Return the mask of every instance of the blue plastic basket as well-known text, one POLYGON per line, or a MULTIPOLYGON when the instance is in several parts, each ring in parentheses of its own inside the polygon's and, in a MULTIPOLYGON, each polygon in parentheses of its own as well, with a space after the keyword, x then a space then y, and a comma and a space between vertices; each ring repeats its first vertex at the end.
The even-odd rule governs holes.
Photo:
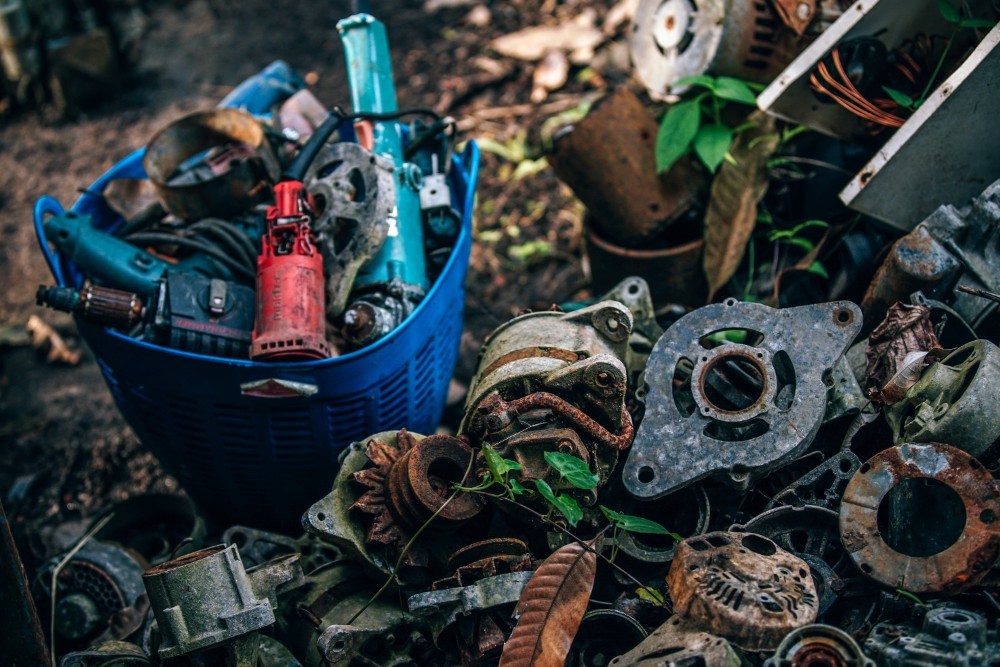
MULTIPOLYGON (((208 357, 164 348, 76 320, 81 334, 95 355, 120 411, 137 435, 202 508, 226 524, 243 523, 267 528, 294 529, 304 509, 331 489, 341 448, 373 433, 403 427, 419 433, 433 433, 440 420, 460 344, 465 281, 471 246, 471 224, 479 162, 478 148, 472 141, 453 162, 451 180, 456 206, 463 218, 462 230, 446 266, 414 313, 397 329, 371 346, 331 359, 290 363, 266 363, 208 357), (268 378, 292 383, 312 395, 274 398, 247 395, 242 387, 268 378)), ((108 230, 122 221, 98 195, 113 178, 145 178, 140 149, 111 168, 72 206, 75 212, 92 215, 95 226, 108 230)), ((55 199, 45 196, 35 206, 35 227, 47 262, 58 284, 81 286, 83 277, 77 269, 45 244, 42 223, 46 215, 64 211, 55 199)))

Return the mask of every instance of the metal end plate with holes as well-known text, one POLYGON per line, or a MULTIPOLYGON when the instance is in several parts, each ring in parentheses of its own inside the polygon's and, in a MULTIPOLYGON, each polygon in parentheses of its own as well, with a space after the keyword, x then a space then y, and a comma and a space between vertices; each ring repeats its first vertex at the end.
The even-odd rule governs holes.
POLYGON ((978 583, 995 563, 1000 552, 1000 486, 975 458, 954 447, 937 443, 920 444, 906 443, 881 452, 864 463, 845 490, 840 510, 840 533, 845 548, 864 574, 886 586, 918 593, 958 593, 978 583), (879 521, 881 515, 889 514, 888 521, 879 521), (886 534, 879 530, 882 522, 886 534))
POLYGON ((874 658, 879 666, 894 667, 908 667, 914 665, 943 665, 968 666, 995 665, 1000 659, 1000 644, 997 640, 996 631, 989 629, 986 617, 969 609, 965 609, 951 603, 944 603, 927 610, 921 628, 889 621, 876 625, 865 640, 864 651, 874 658))
POLYGON ((719 531, 687 539, 679 545, 667 581, 676 613, 701 629, 723 636, 745 651, 773 650, 791 629, 816 621, 819 603, 808 565, 767 538, 753 533, 719 531))
POLYGON ((708 667, 740 667, 743 663, 740 655, 729 642, 717 636, 702 631, 677 616, 673 616, 629 652, 615 658, 609 663, 609 667, 662 667, 666 665, 704 665, 708 667))
POLYGON ((754 477, 787 462, 811 442, 823 419, 828 393, 822 378, 849 346, 861 327, 861 309, 845 301, 780 310, 730 299, 723 303, 703 307, 681 318, 659 339, 650 356, 645 376, 649 388, 646 413, 622 473, 625 489, 639 499, 655 499, 711 475, 725 473, 736 488, 746 488, 754 477), (739 404, 720 399, 720 381, 728 385, 731 381, 719 376, 722 370, 739 379, 750 378, 753 395, 738 396, 739 404), (735 330, 746 331, 745 343, 724 342, 710 349, 705 344, 711 334, 735 330), (684 366, 692 367, 690 382, 676 387, 675 380, 684 366))
POLYGON ((337 317, 344 311, 357 272, 379 252, 389 232, 389 216, 396 200, 392 161, 371 153, 354 142, 326 143, 306 172, 305 185, 321 211, 313 226, 318 243, 323 250, 324 270, 327 277, 327 312, 330 317, 337 317))
POLYGON ((810 666, 837 667, 875 667, 875 663, 866 657, 857 643, 851 636, 836 627, 820 624, 812 624, 793 630, 784 638, 772 658, 765 662, 765 667, 806 667, 810 666))

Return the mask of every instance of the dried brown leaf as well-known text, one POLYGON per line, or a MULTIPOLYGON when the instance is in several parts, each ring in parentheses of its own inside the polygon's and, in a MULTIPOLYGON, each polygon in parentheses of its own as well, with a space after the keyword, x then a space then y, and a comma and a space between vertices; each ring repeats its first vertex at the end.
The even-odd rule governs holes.
POLYGON ((25 326, 32 338, 32 343, 35 348, 46 351, 46 360, 50 363, 54 363, 75 366, 80 362, 80 352, 72 351, 59 334, 49 325, 36 315, 32 315, 25 326))
POLYGON ((578 630, 591 595, 596 572, 596 553, 577 541, 560 548, 548 557, 531 578, 521 595, 515 611, 519 616, 518 622, 504 646, 499 667, 562 667, 578 630))
POLYGON ((732 277, 740 264, 756 223, 757 205, 767 190, 766 162, 776 149, 778 142, 774 118, 758 111, 748 117, 748 122, 757 123, 755 127, 741 133, 729 151, 737 164, 727 161, 722 164, 712 183, 704 224, 705 248, 703 266, 709 286, 709 301, 732 277))
POLYGON ((491 48, 504 56, 530 62, 540 61, 550 50, 559 50, 573 54, 570 60, 574 62, 588 54, 592 54, 594 49, 602 43, 605 38, 602 32, 595 27, 595 15, 593 11, 582 11, 571 20, 554 26, 532 26, 494 39, 490 44, 491 48))

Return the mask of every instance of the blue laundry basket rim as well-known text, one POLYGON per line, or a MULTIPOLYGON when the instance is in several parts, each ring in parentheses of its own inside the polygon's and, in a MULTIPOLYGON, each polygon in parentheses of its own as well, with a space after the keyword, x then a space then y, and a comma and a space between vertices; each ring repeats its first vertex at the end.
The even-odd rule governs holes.
MULTIPOLYGON (((104 333, 124 344, 159 351, 208 363, 257 369, 297 371, 322 369, 327 366, 352 360, 377 353, 383 347, 391 344, 395 338, 404 335, 409 326, 436 296, 442 283, 441 277, 454 269, 454 263, 461 260, 463 246, 471 242, 473 212, 480 157, 478 145, 471 139, 458 157, 465 168, 463 208, 461 230, 446 264, 425 297, 405 321, 387 335, 369 346, 327 359, 293 362, 260 362, 203 355, 173 349, 140 340, 111 329, 103 329, 104 333)), ((36 203, 34 215, 35 230, 44 256, 54 278, 61 287, 71 283, 78 285, 82 282, 82 275, 70 262, 47 245, 42 224, 47 213, 60 214, 64 209, 54 197, 43 196, 36 203), (71 282, 65 279, 72 275, 71 282)), ((81 208, 87 208, 91 198, 102 203, 101 194, 111 181, 123 177, 121 171, 133 168, 133 178, 146 177, 141 163, 146 148, 141 148, 132 152, 99 177, 74 204, 70 211, 82 214, 81 208)), ((110 227, 120 222, 120 217, 110 227)))

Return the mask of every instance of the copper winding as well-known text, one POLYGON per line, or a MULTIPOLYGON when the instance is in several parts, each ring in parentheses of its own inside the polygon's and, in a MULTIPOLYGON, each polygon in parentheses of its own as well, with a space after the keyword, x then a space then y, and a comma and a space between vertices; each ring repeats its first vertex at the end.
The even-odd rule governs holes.
MULTIPOLYGON (((892 114, 887 110, 900 108, 893 101, 884 99, 869 100, 860 93, 851 81, 843 66, 838 49, 834 48, 831 53, 834 69, 840 80, 832 75, 826 63, 821 61, 810 75, 810 83, 813 89, 832 98, 835 102, 852 113, 876 125, 897 128, 902 126, 906 119, 892 114)), ((908 77, 910 73, 904 68, 900 68, 908 77)))

